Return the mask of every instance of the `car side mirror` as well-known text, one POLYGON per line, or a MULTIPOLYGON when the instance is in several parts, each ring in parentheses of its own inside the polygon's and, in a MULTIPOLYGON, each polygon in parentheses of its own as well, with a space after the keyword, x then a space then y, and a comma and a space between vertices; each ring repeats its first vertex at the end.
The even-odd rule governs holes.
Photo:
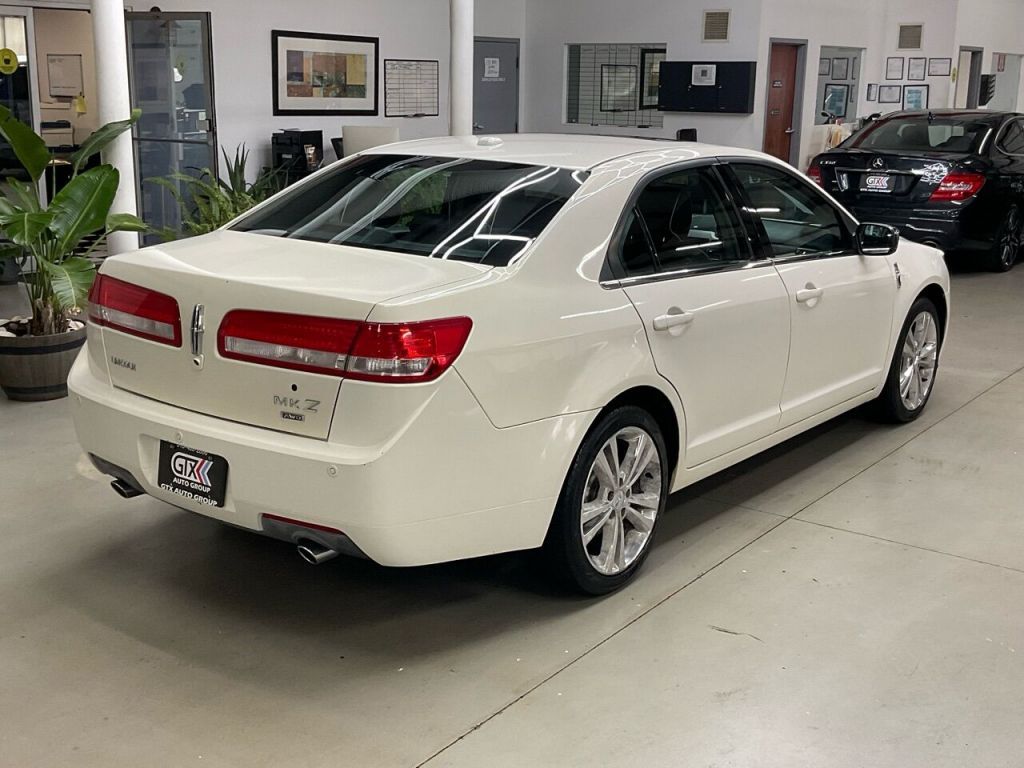
POLYGON ((861 223, 856 230, 856 238, 858 250, 861 255, 890 255, 896 252, 900 239, 899 229, 889 225, 873 223, 861 223))

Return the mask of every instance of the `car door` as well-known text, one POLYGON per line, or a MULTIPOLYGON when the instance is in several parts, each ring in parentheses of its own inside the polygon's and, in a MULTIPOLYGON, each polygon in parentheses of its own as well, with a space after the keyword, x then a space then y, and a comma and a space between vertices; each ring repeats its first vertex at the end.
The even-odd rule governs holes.
POLYGON ((855 245, 853 221, 811 183, 780 166, 753 161, 729 163, 729 168, 761 244, 780 274, 789 296, 791 319, 789 363, 781 403, 780 429, 795 424, 876 388, 886 372, 896 280, 893 268, 886 256, 860 256, 855 245))
POLYGON ((684 467, 694 467, 771 434, 777 428, 789 346, 789 304, 784 284, 768 259, 756 258, 736 208, 712 163, 698 167, 688 166, 667 171, 642 182, 612 244, 610 255, 615 279, 607 285, 623 288, 642 318, 657 369, 678 391, 685 413, 684 467))

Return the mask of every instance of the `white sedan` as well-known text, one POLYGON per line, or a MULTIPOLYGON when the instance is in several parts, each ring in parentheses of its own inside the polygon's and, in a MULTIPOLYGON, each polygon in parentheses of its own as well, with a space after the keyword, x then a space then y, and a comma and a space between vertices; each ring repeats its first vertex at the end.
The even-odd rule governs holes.
POLYGON ((932 391, 949 310, 949 279, 940 251, 903 241, 887 226, 856 223, 834 200, 793 169, 759 153, 715 146, 606 137, 523 136, 423 140, 380 147, 329 167, 212 234, 107 259, 91 294, 89 341, 70 378, 75 426, 84 449, 125 498, 145 493, 185 509, 290 542, 312 563, 351 553, 391 566, 411 566, 542 546, 568 583, 590 594, 608 593, 631 578, 647 555, 669 494, 870 400, 892 420, 907 421, 919 416, 932 391))

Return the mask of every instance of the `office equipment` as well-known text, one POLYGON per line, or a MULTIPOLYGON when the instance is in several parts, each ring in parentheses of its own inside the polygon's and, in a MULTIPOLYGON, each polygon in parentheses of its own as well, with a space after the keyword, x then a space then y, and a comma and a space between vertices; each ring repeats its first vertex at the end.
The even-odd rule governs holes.
POLYGON ((286 185, 299 180, 318 168, 323 163, 323 133, 319 130, 308 130, 286 129, 272 134, 272 167, 282 171, 286 185), (312 161, 307 159, 307 146, 313 146, 312 161))
POLYGON ((658 110, 673 112, 698 112, 732 114, 752 114, 754 110, 754 95, 756 71, 756 62, 692 62, 666 61, 661 64, 658 110))

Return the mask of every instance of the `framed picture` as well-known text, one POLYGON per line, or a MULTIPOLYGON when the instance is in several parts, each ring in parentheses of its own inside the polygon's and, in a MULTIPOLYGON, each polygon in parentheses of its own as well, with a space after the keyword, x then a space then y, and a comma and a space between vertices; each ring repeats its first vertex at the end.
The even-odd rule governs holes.
POLYGON ((868 84, 867 89, 866 100, 870 102, 876 102, 878 99, 878 84, 868 84))
POLYGON ((637 110, 638 68, 634 65, 612 65, 604 64, 601 68, 600 112, 617 112, 637 110))
POLYGON ((904 77, 904 69, 905 61, 904 57, 889 57, 886 61, 886 69, 885 80, 902 80, 904 77))
POLYGON ((928 60, 928 75, 936 77, 947 77, 951 75, 952 67, 952 58, 932 58, 928 60))
POLYGON ((920 110, 927 109, 929 105, 929 85, 906 85, 903 90, 903 108, 907 110, 920 110))
POLYGON ((849 76, 849 58, 833 58, 831 62, 831 78, 834 80, 847 80, 849 76))
POLYGON ((848 84, 828 83, 825 87, 822 110, 836 117, 842 118, 846 116, 850 88, 848 84))
POLYGON ((883 84, 878 87, 878 103, 884 103, 897 104, 902 101, 902 95, 903 87, 899 85, 887 85, 883 84))
POLYGON ((821 76, 826 77, 830 76, 831 72, 831 58, 819 58, 819 66, 818 75, 821 76))
POLYGON ((907 79, 911 81, 924 81, 926 78, 926 70, 927 58, 910 57, 908 61, 907 74, 907 79))
POLYGON ((374 38, 272 30, 273 115, 378 115, 379 38, 374 38))
POLYGON ((658 105, 660 78, 660 64, 666 60, 667 51, 659 48, 645 48, 641 50, 640 87, 640 109, 656 109, 658 105))

